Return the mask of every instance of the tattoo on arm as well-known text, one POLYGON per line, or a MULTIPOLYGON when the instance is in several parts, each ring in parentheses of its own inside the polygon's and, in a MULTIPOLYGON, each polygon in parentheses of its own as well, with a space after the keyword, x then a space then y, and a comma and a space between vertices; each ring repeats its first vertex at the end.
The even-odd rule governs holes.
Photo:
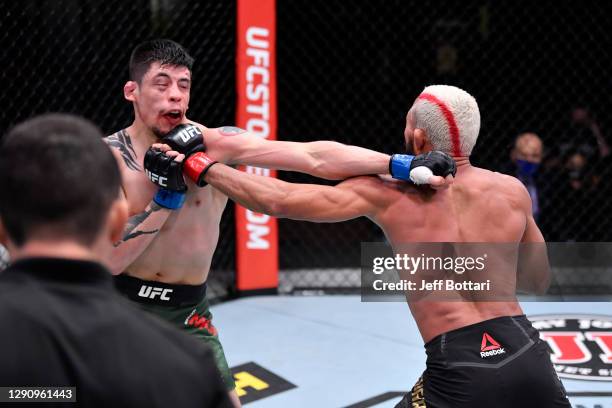
MULTIPOLYGON (((152 234, 158 233, 159 229, 153 229, 155 230, 147 231, 138 231, 125 235, 122 241, 120 242, 124 242, 130 239, 135 238, 141 235, 152 234)), ((119 243, 115 245, 117 246, 121 243, 119 243)))
POLYGON ((163 208, 154 202, 152 202, 150 206, 143 212, 135 215, 129 218, 126 226, 124 230, 124 235, 121 241, 114 244, 115 247, 117 247, 122 243, 142 235, 149 234, 153 234, 157 233, 160 229, 156 229, 147 231, 139 230, 135 229, 144 222, 151 214, 160 210, 163 208))
POLYGON ((230 136, 239 134, 247 132, 245 130, 238 127, 232 126, 225 126, 220 128, 219 129, 219 133, 224 136, 230 136))
POLYGON ((106 140, 109 145, 110 146, 119 150, 126 165, 130 169, 136 171, 142 171, 142 168, 137 161, 137 156, 129 135, 125 129, 107 137, 106 140))

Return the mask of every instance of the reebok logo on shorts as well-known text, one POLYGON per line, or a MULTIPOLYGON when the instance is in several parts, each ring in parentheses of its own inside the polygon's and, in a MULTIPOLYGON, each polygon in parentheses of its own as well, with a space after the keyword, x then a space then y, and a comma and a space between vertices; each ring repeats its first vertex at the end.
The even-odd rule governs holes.
POLYGON ((495 340, 487 333, 484 331, 481 344, 481 350, 480 354, 481 358, 485 358, 506 353, 505 349, 495 340))
POLYGON ((138 296, 146 298, 155 299, 158 295, 160 300, 170 301, 169 294, 173 292, 173 289, 165 289, 157 287, 154 287, 146 285, 142 285, 138 293, 138 296))

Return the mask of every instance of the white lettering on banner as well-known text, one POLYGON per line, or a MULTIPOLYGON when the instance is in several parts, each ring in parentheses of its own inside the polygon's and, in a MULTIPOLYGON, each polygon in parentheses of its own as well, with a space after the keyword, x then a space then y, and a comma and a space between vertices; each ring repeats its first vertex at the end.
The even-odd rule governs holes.
POLYGON ((262 81, 260 81, 264 84, 268 84, 269 82, 269 72, 266 68, 258 66, 253 66, 253 65, 248 67, 246 72, 247 80, 250 84, 251 83, 255 82, 255 75, 258 75, 262 77, 262 81))
POLYGON ((261 98, 264 100, 269 100, 269 88, 263 84, 259 84, 255 86, 250 82, 247 86, 247 98, 250 100, 257 100, 261 98))
MULTIPOLYGON (((269 102, 270 96, 269 84, 270 80, 270 51, 269 30, 262 27, 249 27, 246 31, 246 40, 248 47, 245 53, 250 60, 250 64, 246 70, 246 97, 249 102, 245 112, 249 114, 245 127, 247 131, 261 138, 268 138, 270 134, 270 106, 269 102)), ((266 250, 270 248, 269 236, 270 228, 266 223, 271 219, 268 215, 255 213, 247 209, 246 214, 247 222, 248 240, 246 245, 248 249, 266 250)), ((269 169, 247 166, 245 172, 265 176, 271 175, 269 169)))
POLYGON ((265 138, 268 136, 270 131, 268 122, 264 120, 255 118, 256 119, 251 119, 247 122, 246 131, 253 133, 258 136, 265 138))
POLYGON ((246 210, 247 222, 247 230, 249 234, 249 239, 247 242, 247 248, 252 249, 268 249, 270 245, 269 241, 261 238, 263 236, 267 236, 270 232, 270 228, 266 224, 270 218, 269 215, 252 212, 251 210, 246 210))
POLYGON ((269 42, 269 30, 261 27, 250 27, 246 32, 246 38, 248 46, 246 53, 252 60, 250 65, 246 68, 246 77, 247 83, 246 96, 250 103, 246 106, 246 112, 251 114, 246 123, 246 129, 260 137, 266 138, 269 136, 270 128, 269 124, 270 112, 269 101, 270 95, 269 86, 270 78, 269 65, 270 61, 269 42))
POLYGON ((253 47, 266 49, 269 48, 269 43, 267 39, 259 40, 256 39, 256 36, 265 37, 266 39, 269 35, 269 29, 262 27, 249 27, 246 33, 247 41, 248 44, 253 47))
POLYGON ((270 232, 270 228, 266 225, 257 225, 249 223, 247 225, 247 230, 249 234, 249 239, 247 242, 247 248, 250 249, 259 249, 257 250, 269 249, 270 245, 269 241, 261 237, 267 236, 270 232))
POLYGON ((254 174, 255 175, 269 177, 270 175, 270 169, 257 167, 249 166, 247 166, 245 171, 250 174, 254 174))
POLYGON ((267 223, 270 218, 270 216, 266 214, 252 212, 251 210, 247 210, 247 220, 252 223, 259 224, 263 224, 267 223))

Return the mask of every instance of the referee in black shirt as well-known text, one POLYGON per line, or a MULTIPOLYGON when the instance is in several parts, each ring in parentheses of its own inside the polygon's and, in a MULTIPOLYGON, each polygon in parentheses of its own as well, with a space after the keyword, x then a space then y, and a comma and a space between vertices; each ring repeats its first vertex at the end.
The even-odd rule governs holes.
POLYGON ((205 346, 148 315, 133 308, 115 293, 110 273, 103 265, 114 243, 120 239, 127 217, 127 204, 120 194, 120 175, 113 155, 102 139, 102 133, 90 122, 70 115, 50 114, 29 120, 12 129, 0 142, 0 242, 8 248, 13 263, 0 276, 0 388, 0 401, 17 401, 32 397, 37 406, 54 406, 39 403, 43 401, 64 401, 66 407, 231 407, 226 391, 209 350, 205 346), (74 393, 49 389, 27 392, 18 387, 73 387, 74 393), (65 402, 76 397, 76 403, 65 402))

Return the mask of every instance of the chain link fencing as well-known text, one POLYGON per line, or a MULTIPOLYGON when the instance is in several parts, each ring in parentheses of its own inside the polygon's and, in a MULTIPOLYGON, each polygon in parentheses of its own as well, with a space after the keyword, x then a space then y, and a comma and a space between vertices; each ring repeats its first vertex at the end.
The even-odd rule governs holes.
MULTIPOLYGON (((535 132, 544 143, 544 158, 536 179, 538 202, 538 222, 548 241, 611 241, 610 159, 605 150, 612 132, 610 117, 610 24, 602 3, 591 1, 579 3, 571 1, 523 1, 501 2, 482 0, 459 2, 423 2, 398 0, 379 2, 360 2, 337 0, 294 0, 278 2, 278 60, 279 136, 298 141, 332 139, 390 153, 402 151, 405 115, 413 100, 427 85, 443 83, 462 87, 475 96, 481 109, 482 127, 471 161, 477 165, 516 175, 509 157, 515 137, 522 132, 535 132)), ((359 286, 360 241, 384 241, 381 231, 367 220, 361 219, 339 224, 315 224, 286 220, 280 220, 280 266, 286 272, 281 277, 282 287, 288 289, 359 286)), ((291 182, 312 182, 312 178, 294 173, 281 173, 280 177, 291 182)))
MULTIPOLYGON (((482 118, 481 134, 471 160, 477 165, 515 174, 509 155, 517 134, 534 131, 544 143, 544 156, 536 182, 538 189, 538 222, 548 241, 611 241, 610 187, 610 155, 605 152, 612 132, 610 86, 612 67, 610 25, 604 2, 592 1, 512 1, 472 0, 464 2, 418 2, 413 0, 359 1, 333 0, 277 0, 278 139, 301 141, 329 139, 391 153, 404 150, 402 134, 407 109, 426 84, 449 83, 470 91, 479 102, 482 118)), ((2 56, 3 108, 0 112, 0 129, 3 133, 13 124, 39 113, 51 111, 74 112, 89 118, 109 134, 130 124, 133 110, 122 96, 130 50, 138 43, 152 37, 169 37, 184 45, 196 59, 189 117, 213 127, 235 123, 235 1, 155 0, 118 1, 69 0, 45 1, 3 2, 0 52, 2 56)), ((360 242, 385 240, 380 230, 368 220, 359 219, 339 224, 317 224, 287 220, 279 220, 281 291, 358 288, 360 242)), ((213 275, 225 289, 233 279, 235 245, 232 204, 222 219, 220 242, 213 261, 213 275)), ((279 178, 293 182, 331 183, 296 173, 280 172, 279 178)))
MULTIPOLYGON (((0 130, 3 135, 11 126, 32 116, 47 112, 66 112, 82 115, 100 126, 105 134, 111 134, 130 125, 133 119, 133 106, 123 98, 123 86, 128 79, 128 62, 131 51, 140 42, 153 38, 170 38, 182 44, 195 59, 189 116, 213 128, 234 123, 235 88, 235 2, 220 0, 202 2, 193 0, 136 0, 132 1, 114 0, 103 2, 88 0, 61 0, 50 2, 27 0, 19 2, 2 1, 0 49, 2 64, 0 75, 3 85, 2 108, 0 112, 0 130)), ((235 237, 233 225, 233 208, 229 205, 221 222, 221 238, 213 260, 214 273, 210 283, 211 292, 225 291, 234 282, 234 255, 235 237)))

